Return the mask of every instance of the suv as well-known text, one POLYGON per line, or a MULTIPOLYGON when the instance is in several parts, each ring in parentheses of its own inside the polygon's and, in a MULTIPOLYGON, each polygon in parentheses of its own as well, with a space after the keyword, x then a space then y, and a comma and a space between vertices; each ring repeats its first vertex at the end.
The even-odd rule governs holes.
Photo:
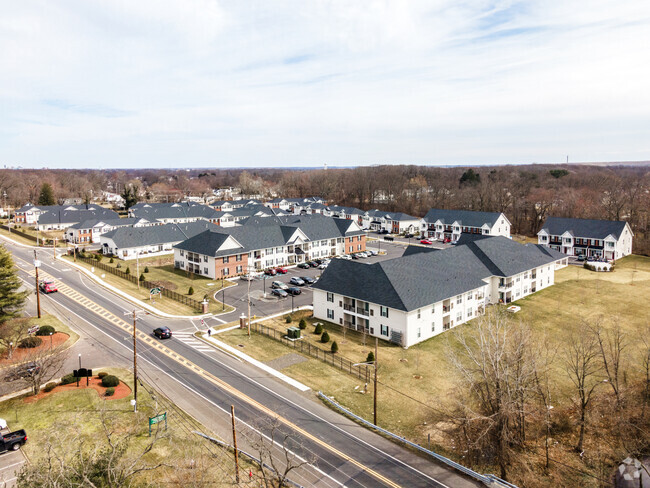
POLYGON ((171 330, 167 327, 166 328, 165 326, 154 329, 153 333, 156 337, 160 339, 171 338, 172 334, 171 330))
POLYGON ((6 373, 4 380, 8 382, 23 379, 34 377, 36 375, 40 372, 40 366, 34 362, 30 362, 15 367, 6 373))
POLYGON ((275 281, 271 284, 271 288, 274 289, 280 289, 285 290, 289 287, 284 283, 279 281, 275 281))
POLYGON ((46 294, 57 292, 58 290, 53 280, 44 280, 40 282, 39 287, 41 291, 42 292, 46 294))

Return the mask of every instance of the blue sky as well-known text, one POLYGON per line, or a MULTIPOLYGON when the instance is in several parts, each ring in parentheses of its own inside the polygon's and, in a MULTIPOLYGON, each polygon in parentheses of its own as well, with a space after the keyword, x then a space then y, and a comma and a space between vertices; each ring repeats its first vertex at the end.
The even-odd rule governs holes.
POLYGON ((555 0, 505 1, 380 1, 228 1, 198 0, 22 1, 0 0, 0 166, 87 168, 136 167, 232 167, 393 164, 478 164, 542 162, 581 161, 650 160, 650 5, 647 1, 555 0))

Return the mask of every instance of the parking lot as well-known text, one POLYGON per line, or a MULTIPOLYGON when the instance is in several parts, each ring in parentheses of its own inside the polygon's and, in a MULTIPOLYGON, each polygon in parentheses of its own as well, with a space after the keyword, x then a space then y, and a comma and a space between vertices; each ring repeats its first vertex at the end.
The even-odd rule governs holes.
POLYGON ((16 482, 16 476, 22 468, 22 466, 25 462, 25 458, 21 450, 16 451, 10 451, 0 454, 0 486, 4 488, 9 488, 15 486, 16 482))

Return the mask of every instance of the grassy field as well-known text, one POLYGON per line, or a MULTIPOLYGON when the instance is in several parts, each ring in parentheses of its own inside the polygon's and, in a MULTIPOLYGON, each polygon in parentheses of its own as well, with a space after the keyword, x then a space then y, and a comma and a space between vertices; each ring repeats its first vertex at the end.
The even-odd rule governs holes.
MULTIPOLYGON (((603 314, 610 324, 617 320, 630 335, 640 334, 649 323, 650 311, 646 301, 650 283, 650 257, 631 256, 618 261, 614 273, 597 273, 573 266, 556 271, 556 285, 516 302, 522 309, 514 318, 528 322, 537 337, 546 335, 551 344, 559 349, 564 345, 566 333, 576 330, 582 319, 592 319, 603 314)), ((406 350, 379 340, 379 424, 417 442, 423 442, 431 432, 431 420, 438 408, 449 404, 449 394, 454 388, 454 376, 446 355, 447 344, 452 348, 456 347, 455 334, 445 333, 406 350)), ((283 372, 329 395, 367 419, 372 419, 372 396, 358 393, 363 386, 360 380, 315 360, 285 368, 283 372)), ((243 351, 266 362, 293 350, 272 339, 254 334, 249 342, 243 331, 236 329, 219 335, 219 339, 233 345, 244 344, 243 351)), ((356 362, 363 362, 374 346, 374 341, 367 339, 365 347, 360 333, 348 332, 344 336, 339 326, 325 323, 325 329, 339 345, 339 354, 356 362)), ((313 319, 308 318, 309 326, 303 333, 304 339, 317 344, 317 336, 313 334, 313 319)), ((561 388, 568 385, 568 379, 559 366, 554 381, 561 388)), ((264 323, 285 332, 287 324, 280 318, 264 323)), ((459 334, 473 326, 470 322, 455 329, 459 334)))
MULTIPOLYGON (((168 417, 168 429, 165 436, 156 442, 152 450, 144 458, 147 463, 167 462, 175 467, 142 473, 140 480, 152 483, 164 482, 166 486, 183 486, 183 482, 191 482, 197 467, 201 469, 200 475, 212 481, 211 486, 232 486, 232 455, 222 449, 210 444, 190 432, 194 430, 205 431, 203 427, 190 417, 159 396, 154 400, 150 395, 151 388, 146 385, 138 390, 139 413, 134 414, 130 402, 132 395, 116 400, 104 400, 92 389, 55 392, 32 403, 20 399, 16 399, 0 403, 0 417, 7 420, 11 429, 25 428, 30 441, 23 448, 32 464, 44 461, 45 447, 50 441, 70 443, 69 448, 75 448, 80 441, 85 443, 88 450, 93 443, 106 439, 102 432, 101 415, 102 410, 114 427, 114 433, 120 435, 126 432, 136 432, 130 441, 127 455, 138 452, 149 443, 147 418, 167 410, 168 417)), ((110 374, 115 374, 132 388, 131 375, 128 371, 107 369, 110 374)))
MULTIPOLYGON (((146 280, 158 282, 164 287, 199 301, 207 294, 210 298, 209 312, 222 313, 222 304, 214 299, 214 294, 222 288, 222 280, 213 280, 203 277, 192 275, 188 277, 184 271, 175 269, 169 264, 158 265, 164 257, 141 258, 139 265, 140 273, 144 275, 146 280), (186 295, 191 285, 194 289, 194 295, 186 295), (150 271, 144 274, 145 267, 150 271)), ((163 312, 180 315, 194 315, 199 313, 193 308, 168 298, 161 296, 155 299, 155 304, 150 302, 149 289, 144 287, 138 289, 138 285, 95 267, 95 272, 97 276, 105 275, 103 280, 136 298, 145 301, 163 312)), ((137 264, 133 261, 125 262, 115 259, 113 263, 109 263, 109 259, 103 258, 102 263, 114 267, 120 264, 123 272, 128 268, 135 277, 137 264)), ((91 265, 78 260, 78 264, 90 270, 91 265)), ((226 304, 225 312, 231 311, 232 307, 226 304)), ((230 282, 226 280, 225 287, 232 286, 230 282)), ((65 259, 73 260, 69 255, 65 259)))

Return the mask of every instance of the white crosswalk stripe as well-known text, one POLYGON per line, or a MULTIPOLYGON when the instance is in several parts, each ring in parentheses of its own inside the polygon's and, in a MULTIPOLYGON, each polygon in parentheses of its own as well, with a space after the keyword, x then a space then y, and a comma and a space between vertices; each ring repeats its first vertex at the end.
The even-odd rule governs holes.
POLYGON ((215 352, 214 348, 211 347, 195 337, 193 332, 177 332, 173 334, 173 337, 196 350, 203 352, 215 352))

